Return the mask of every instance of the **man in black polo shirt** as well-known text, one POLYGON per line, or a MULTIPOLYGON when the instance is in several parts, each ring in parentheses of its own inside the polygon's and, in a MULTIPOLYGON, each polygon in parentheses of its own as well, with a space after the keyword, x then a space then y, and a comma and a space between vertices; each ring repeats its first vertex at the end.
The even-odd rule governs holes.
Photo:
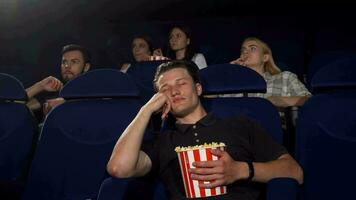
POLYGON ((192 164, 197 168, 190 169, 191 177, 197 180, 214 181, 208 184, 201 184, 202 189, 225 185, 228 187, 226 195, 205 198, 209 199, 234 199, 243 200, 259 198, 262 184, 276 177, 289 177, 294 178, 301 184, 303 180, 303 172, 301 168, 282 146, 277 143, 254 122, 244 117, 219 120, 212 114, 207 114, 199 100, 202 90, 198 74, 198 67, 193 63, 182 61, 174 61, 160 65, 157 70, 154 81, 154 85, 158 92, 142 107, 137 115, 118 140, 107 167, 110 174, 120 178, 146 175, 150 172, 159 174, 163 181, 172 199, 186 199, 177 155, 174 150, 176 146, 191 146, 214 142, 224 142, 227 146, 226 151, 215 150, 211 153, 221 158, 217 161, 196 162, 192 164), (143 136, 152 114, 162 111, 162 119, 166 118, 169 112, 176 118, 175 128, 166 131, 159 136, 152 147, 141 147, 143 136))

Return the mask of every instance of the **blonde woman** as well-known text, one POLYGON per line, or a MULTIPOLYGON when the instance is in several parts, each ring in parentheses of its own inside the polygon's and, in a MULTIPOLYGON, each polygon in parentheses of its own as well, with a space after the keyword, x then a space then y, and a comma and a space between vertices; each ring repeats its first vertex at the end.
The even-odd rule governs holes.
POLYGON ((243 41, 241 48, 240 57, 233 61, 229 63, 236 64, 248 67, 254 70, 262 76, 266 80, 267 86, 267 92, 263 94, 249 94, 249 96, 257 96, 266 98, 278 107, 301 106, 312 95, 307 89, 302 82, 298 80, 297 76, 293 73, 288 71, 281 71, 276 65, 274 61, 270 47, 264 42, 257 38, 253 37, 249 37, 243 41))

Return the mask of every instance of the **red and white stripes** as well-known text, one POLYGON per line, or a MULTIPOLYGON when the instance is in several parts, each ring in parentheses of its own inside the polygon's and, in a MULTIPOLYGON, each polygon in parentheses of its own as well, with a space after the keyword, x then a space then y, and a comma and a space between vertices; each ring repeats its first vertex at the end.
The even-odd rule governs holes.
MULTIPOLYGON (((200 181, 191 179, 191 176, 188 169, 195 167, 191 164, 196 161, 203 161, 218 160, 218 157, 211 154, 211 148, 198 148, 200 149, 195 149, 182 151, 178 152, 178 157, 183 179, 186 195, 187 198, 195 198, 213 196, 224 194, 226 193, 226 186, 220 186, 215 188, 207 189, 203 188, 199 188, 199 184, 208 183, 211 181, 200 181)), ((224 150, 224 147, 217 147, 223 150, 224 150)))

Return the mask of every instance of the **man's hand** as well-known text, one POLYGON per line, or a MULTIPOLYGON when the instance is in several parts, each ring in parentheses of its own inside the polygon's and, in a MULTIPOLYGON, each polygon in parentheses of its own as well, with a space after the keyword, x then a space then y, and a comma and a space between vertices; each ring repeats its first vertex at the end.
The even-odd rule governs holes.
MULTIPOLYGON (((44 91, 51 92, 62 90, 63 86, 62 82, 57 79, 57 78, 50 76, 36 83, 30 87, 26 89, 27 95, 29 99, 29 101, 33 101, 34 96, 44 91)), ((33 103, 30 103, 27 105, 31 104, 33 103)), ((38 103, 39 102, 35 103, 38 104, 38 103)), ((36 99, 35 101, 37 101, 36 99)))
POLYGON ((166 118, 171 109, 171 103, 169 99, 166 94, 160 93, 156 93, 143 107, 151 113, 149 114, 156 113, 163 111, 162 112, 161 118, 164 119, 166 118))
POLYGON ((215 161, 208 161, 194 162, 193 165, 197 168, 191 168, 190 171, 192 179, 196 180, 207 181, 211 182, 207 184, 199 184, 199 187, 204 188, 214 188, 214 187, 227 185, 241 179, 246 179, 248 176, 248 168, 247 163, 233 160, 229 154, 225 151, 222 151, 218 149, 215 149, 210 152, 214 155, 220 157, 220 159, 215 161))
POLYGON ((47 100, 44 104, 43 107, 43 111, 44 115, 47 115, 51 109, 52 110, 55 107, 65 102, 65 100, 63 98, 59 97, 60 98, 51 99, 47 100))
POLYGON ((63 83, 56 78, 51 76, 48 77, 44 79, 39 82, 40 87, 44 90, 50 92, 58 91, 62 89, 63 87, 63 83))

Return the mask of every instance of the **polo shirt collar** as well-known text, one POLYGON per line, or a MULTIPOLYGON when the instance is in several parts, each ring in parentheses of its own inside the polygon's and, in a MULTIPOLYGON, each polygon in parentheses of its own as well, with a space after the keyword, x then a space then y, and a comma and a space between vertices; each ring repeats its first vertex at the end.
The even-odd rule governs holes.
POLYGON ((186 133, 189 129, 191 127, 194 125, 201 126, 205 127, 213 125, 216 121, 217 119, 213 113, 209 113, 201 119, 195 124, 177 124, 176 122, 176 127, 179 132, 182 133, 186 133))

